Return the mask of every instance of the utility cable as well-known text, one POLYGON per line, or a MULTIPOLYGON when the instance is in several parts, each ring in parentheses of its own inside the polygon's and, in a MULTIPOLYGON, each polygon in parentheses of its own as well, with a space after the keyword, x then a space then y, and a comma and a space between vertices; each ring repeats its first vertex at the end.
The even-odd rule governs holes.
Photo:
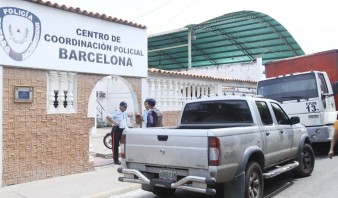
POLYGON ((153 9, 138 17, 134 19, 132 19, 132 23, 133 22, 138 19, 144 17, 146 15, 159 9, 162 7, 163 7, 168 4, 172 2, 173 1, 175 0, 171 0, 169 1, 168 1, 165 3, 153 9))
POLYGON ((198 1, 200 0, 195 0, 193 1, 185 7, 182 9, 182 11, 175 15, 170 19, 166 21, 166 22, 161 25, 157 27, 156 28, 158 29, 166 25, 172 21, 173 20, 180 15, 190 7, 197 1, 198 1))

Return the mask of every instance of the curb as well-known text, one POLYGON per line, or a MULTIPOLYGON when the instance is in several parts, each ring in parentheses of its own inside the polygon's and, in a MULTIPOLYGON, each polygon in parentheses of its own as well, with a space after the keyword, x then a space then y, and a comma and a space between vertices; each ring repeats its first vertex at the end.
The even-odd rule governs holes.
POLYGON ((107 154, 97 153, 95 154, 97 158, 98 157, 99 157, 107 159, 112 159, 112 154, 107 154))
POLYGON ((111 159, 112 160, 108 160, 97 162, 95 163, 94 161, 94 166, 95 168, 104 167, 109 165, 113 165, 114 163, 115 162, 111 159))
POLYGON ((101 193, 88 196, 88 198, 107 198, 114 195, 118 195, 123 193, 133 191, 141 188, 141 185, 139 184, 131 184, 133 185, 129 185, 129 186, 117 189, 114 189, 114 190, 101 193))

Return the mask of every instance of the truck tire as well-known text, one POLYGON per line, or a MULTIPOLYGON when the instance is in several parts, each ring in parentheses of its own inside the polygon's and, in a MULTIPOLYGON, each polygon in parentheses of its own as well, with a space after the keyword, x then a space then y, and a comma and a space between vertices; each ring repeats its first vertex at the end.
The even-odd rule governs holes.
POLYGON ((171 189, 159 187, 153 187, 153 194, 154 194, 159 197, 169 197, 173 195, 176 189, 171 189))
POLYGON ((312 172, 314 168, 315 162, 315 156, 314 152, 312 148, 309 144, 304 144, 303 150, 302 152, 302 156, 299 160, 299 166, 291 171, 297 176, 300 177, 304 177, 309 176, 312 172))
POLYGON ((257 162, 253 161, 252 161, 248 163, 245 170, 245 198, 262 198, 263 196, 264 184, 262 171, 260 166, 257 162))

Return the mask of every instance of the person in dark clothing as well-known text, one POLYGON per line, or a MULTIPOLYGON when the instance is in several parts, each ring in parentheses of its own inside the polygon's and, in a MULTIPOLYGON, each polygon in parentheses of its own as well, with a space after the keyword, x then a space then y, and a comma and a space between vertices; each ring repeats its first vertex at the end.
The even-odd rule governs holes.
POLYGON ((109 114, 106 118, 108 120, 114 124, 112 136, 113 142, 113 154, 114 164, 121 164, 119 160, 119 153, 118 149, 120 144, 121 137, 124 129, 127 128, 127 117, 131 117, 132 115, 131 111, 129 114, 126 112, 127 106, 128 106, 126 102, 122 101, 120 104, 119 109, 114 110, 113 112, 109 114))
POLYGON ((156 103, 156 100, 152 98, 149 98, 148 101, 148 105, 149 109, 147 119, 147 127, 161 127, 163 126, 162 123, 163 116, 161 112, 155 107, 156 103))

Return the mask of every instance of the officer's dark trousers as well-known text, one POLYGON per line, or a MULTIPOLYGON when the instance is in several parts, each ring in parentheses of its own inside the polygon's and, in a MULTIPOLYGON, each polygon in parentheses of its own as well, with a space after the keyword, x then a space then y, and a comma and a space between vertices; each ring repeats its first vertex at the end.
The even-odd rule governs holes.
POLYGON ((118 128, 114 127, 115 131, 112 131, 112 135, 113 149, 113 157, 114 161, 118 160, 119 156, 119 150, 118 150, 120 143, 122 133, 124 129, 120 128, 118 128))

